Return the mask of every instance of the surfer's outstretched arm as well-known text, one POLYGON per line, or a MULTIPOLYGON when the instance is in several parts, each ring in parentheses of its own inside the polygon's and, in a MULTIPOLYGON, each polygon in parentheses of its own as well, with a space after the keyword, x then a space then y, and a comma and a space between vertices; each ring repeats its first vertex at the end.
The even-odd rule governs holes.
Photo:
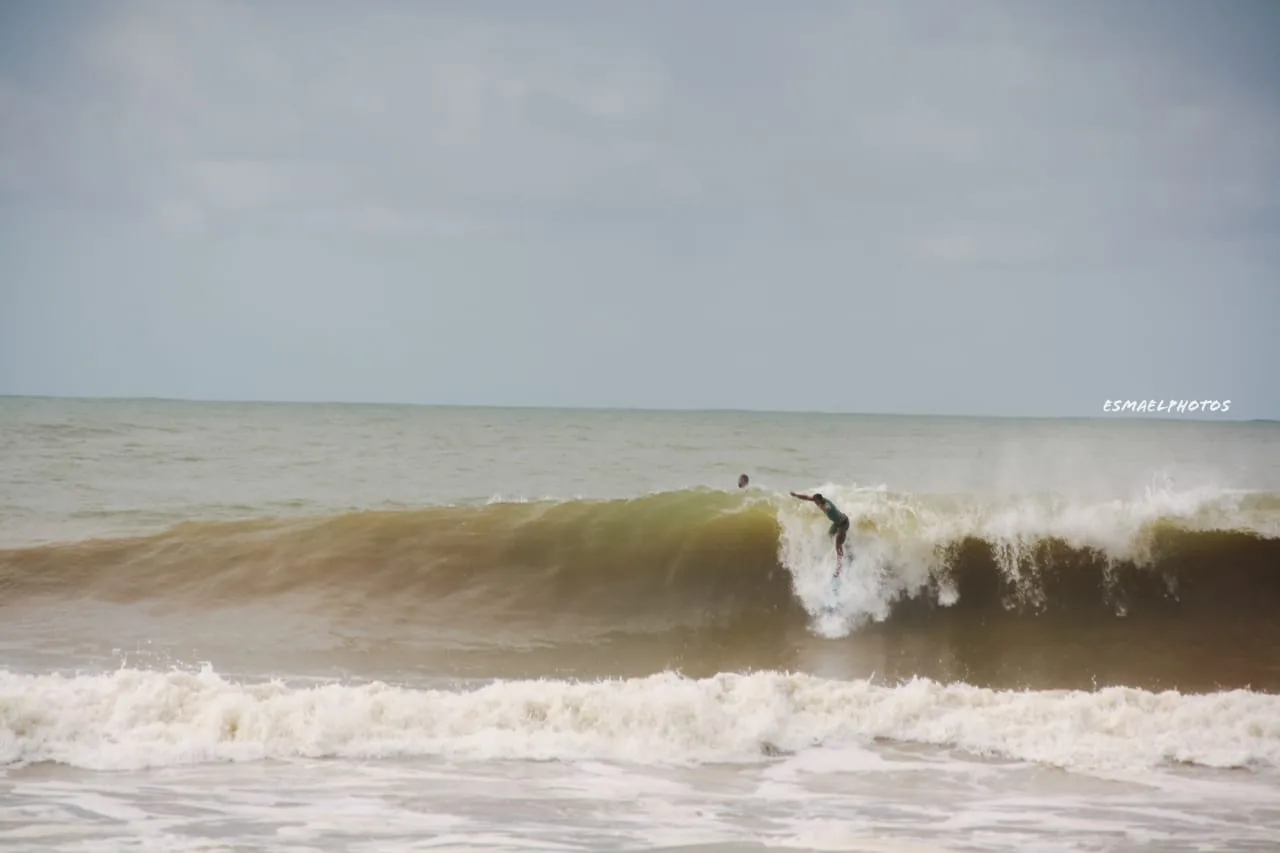
POLYGON ((791 496, 801 500, 810 501, 814 500, 813 496, 806 495, 790 492, 791 496))

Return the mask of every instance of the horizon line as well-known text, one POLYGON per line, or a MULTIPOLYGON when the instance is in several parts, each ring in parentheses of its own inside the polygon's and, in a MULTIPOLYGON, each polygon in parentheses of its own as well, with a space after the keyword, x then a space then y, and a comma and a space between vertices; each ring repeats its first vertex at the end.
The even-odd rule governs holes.
POLYGON ((940 413, 804 409, 778 409, 731 407, 663 407, 603 405, 560 405, 386 401, 323 399, 296 400, 115 395, 31 394, 0 393, 0 399, 54 400, 86 402, 128 402, 233 405, 315 406, 344 406, 516 410, 580 412, 620 412, 666 414, 719 414, 806 415, 848 417, 961 419, 968 420, 1145 421, 1208 423, 1280 423, 1278 418, 1200 417, 1162 413, 1123 413, 1092 415, 1035 415, 940 413))

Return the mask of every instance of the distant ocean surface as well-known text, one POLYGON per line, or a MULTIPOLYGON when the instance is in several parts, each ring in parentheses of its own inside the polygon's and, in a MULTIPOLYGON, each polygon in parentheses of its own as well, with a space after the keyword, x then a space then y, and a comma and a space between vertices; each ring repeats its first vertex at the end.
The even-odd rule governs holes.
POLYGON ((774 414, 0 399, 0 847, 29 851, 604 850, 1095 851, 1280 850, 1280 424, 1125 416, 1071 421, 774 414), (833 590, 829 521, 791 490, 826 494, 852 519, 844 581, 833 590))

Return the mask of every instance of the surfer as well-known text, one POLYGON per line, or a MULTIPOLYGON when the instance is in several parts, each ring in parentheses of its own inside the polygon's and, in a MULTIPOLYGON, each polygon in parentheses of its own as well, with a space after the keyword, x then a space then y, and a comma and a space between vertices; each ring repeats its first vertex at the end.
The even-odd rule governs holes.
POLYGON ((740 489, 746 487, 749 483, 749 478, 747 474, 744 473, 739 476, 738 482, 738 486, 740 489))
POLYGON ((792 496, 798 499, 813 502, 825 513, 832 523, 828 534, 835 536, 835 544, 838 560, 836 573, 838 577, 843 567, 843 545, 850 527, 850 521, 847 515, 840 510, 829 500, 818 492, 811 496, 790 492, 792 496))

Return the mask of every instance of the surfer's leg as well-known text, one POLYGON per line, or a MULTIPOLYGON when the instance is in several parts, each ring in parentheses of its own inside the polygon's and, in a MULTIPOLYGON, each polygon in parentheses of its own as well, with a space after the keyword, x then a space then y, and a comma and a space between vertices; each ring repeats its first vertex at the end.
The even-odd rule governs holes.
POLYGON ((842 561, 844 555, 843 546, 849 530, 849 523, 844 523, 835 528, 836 537, 835 542, 837 555, 842 561))

